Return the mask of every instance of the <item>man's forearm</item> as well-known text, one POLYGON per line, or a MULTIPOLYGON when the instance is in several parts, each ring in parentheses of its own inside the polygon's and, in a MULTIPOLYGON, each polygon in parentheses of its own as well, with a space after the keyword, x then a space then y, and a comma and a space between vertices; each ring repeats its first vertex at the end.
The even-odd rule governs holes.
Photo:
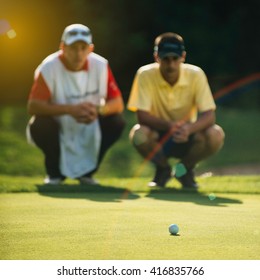
POLYGON ((190 130, 191 134, 196 133, 196 132, 201 131, 215 124, 215 112, 212 110, 205 112, 200 114, 196 122, 192 123, 190 127, 190 130))
POLYGON ((137 112, 137 116, 139 124, 144 125, 156 130, 162 130, 166 131, 170 129, 171 129, 171 122, 164 120, 152 115, 147 112, 140 110, 138 111, 137 112))
POLYGON ((61 115, 70 114, 71 109, 71 105, 61 104, 52 104, 45 102, 34 100, 30 100, 28 103, 28 110, 29 114, 34 115, 41 115, 50 116, 61 115))
POLYGON ((123 112, 124 108, 124 106, 123 99, 120 97, 116 97, 118 98, 111 99, 101 107, 101 112, 98 112, 102 115, 110 115, 119 113, 123 112))

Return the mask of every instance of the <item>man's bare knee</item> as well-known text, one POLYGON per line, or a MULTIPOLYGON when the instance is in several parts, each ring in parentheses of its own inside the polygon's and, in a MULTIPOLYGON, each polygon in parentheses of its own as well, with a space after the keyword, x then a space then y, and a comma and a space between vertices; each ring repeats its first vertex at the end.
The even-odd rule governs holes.
POLYGON ((224 142, 225 134, 223 130, 220 126, 216 125, 213 125, 213 126, 209 128, 205 131, 207 142, 209 146, 210 147, 214 150, 218 150, 222 147, 224 142))
POLYGON ((135 145, 137 146, 151 141, 152 140, 157 140, 159 136, 157 132, 150 129, 149 127, 138 124, 136 124, 131 130, 129 134, 130 141, 135 145))

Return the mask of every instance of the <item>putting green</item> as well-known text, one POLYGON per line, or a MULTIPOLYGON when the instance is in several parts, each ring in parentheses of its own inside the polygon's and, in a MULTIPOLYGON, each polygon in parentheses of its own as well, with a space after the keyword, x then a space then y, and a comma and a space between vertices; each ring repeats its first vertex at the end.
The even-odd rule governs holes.
POLYGON ((37 260, 65 259, 72 260, 118 260, 143 259, 168 260, 172 259, 189 260, 203 260, 207 259, 218 260, 247 260, 260 259, 260 196, 253 194, 221 194, 209 195, 198 193, 171 192, 167 193, 153 191, 144 193, 115 192, 49 193, 0 193, 0 259, 37 260), (168 231, 168 226, 173 223, 177 223, 180 229, 179 236, 171 236, 168 231))

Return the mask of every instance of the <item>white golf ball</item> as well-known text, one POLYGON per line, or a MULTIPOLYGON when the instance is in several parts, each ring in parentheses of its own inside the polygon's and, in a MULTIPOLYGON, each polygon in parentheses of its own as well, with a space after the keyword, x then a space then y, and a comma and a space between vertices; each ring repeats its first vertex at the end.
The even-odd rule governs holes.
POLYGON ((172 235, 176 235, 179 231, 179 228, 177 224, 171 224, 169 227, 169 231, 172 235))

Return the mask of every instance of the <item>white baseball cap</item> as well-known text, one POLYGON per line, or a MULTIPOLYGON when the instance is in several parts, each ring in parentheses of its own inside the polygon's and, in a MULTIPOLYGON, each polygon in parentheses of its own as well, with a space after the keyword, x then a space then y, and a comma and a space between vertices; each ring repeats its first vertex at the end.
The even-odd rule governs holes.
POLYGON ((62 35, 61 41, 63 41, 66 45, 70 45, 77 41, 83 41, 88 44, 92 44, 92 37, 90 29, 86 26, 81 24, 73 24, 66 27, 62 35))

